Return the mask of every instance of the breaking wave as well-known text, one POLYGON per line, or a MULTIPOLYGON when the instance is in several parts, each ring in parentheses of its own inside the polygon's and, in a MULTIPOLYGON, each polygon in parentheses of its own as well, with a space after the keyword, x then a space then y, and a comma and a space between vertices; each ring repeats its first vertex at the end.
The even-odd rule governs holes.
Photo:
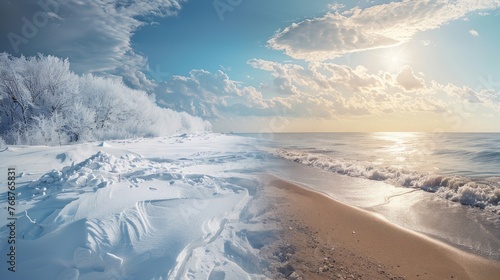
MULTIPOLYGON (((422 190, 435 193, 444 198, 454 202, 458 202, 462 204, 481 208, 500 214, 500 177, 480 178, 472 178, 461 176, 446 176, 429 173, 418 172, 395 166, 386 166, 367 161, 351 160, 339 158, 335 158, 316 153, 305 152, 298 150, 292 150, 278 149, 270 152, 279 157, 313 167, 348 176, 386 182, 396 186, 422 189, 422 190)), ((493 156, 489 154, 483 156, 488 157, 493 156)))

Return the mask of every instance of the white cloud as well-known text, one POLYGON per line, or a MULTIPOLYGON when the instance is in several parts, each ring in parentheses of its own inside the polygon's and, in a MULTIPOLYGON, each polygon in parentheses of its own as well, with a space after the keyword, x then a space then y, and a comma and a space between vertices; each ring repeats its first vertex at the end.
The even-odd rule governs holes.
POLYGON ((344 65, 322 62, 310 62, 305 69, 300 66, 300 71, 275 71, 275 69, 297 69, 289 64, 282 64, 270 61, 252 59, 248 62, 253 67, 271 72, 274 77, 280 77, 294 82, 290 84, 297 89, 298 94, 282 97, 293 110, 299 110, 306 117, 310 116, 304 109, 300 110, 303 104, 310 104, 316 113, 321 112, 316 102, 323 102, 323 108, 336 118, 352 115, 376 115, 397 112, 444 112, 447 108, 446 103, 436 96, 437 89, 427 87, 421 74, 415 74, 412 68, 408 66, 403 67, 399 73, 395 75, 386 72, 370 73, 362 65, 354 68, 344 65))
POLYGON ((404 0, 403 1, 377 5, 364 9, 357 7, 342 13, 329 13, 321 17, 305 20, 298 23, 294 23, 283 30, 278 31, 268 42, 269 46, 274 49, 283 51, 292 58, 311 61, 331 59, 349 53, 379 48, 390 47, 410 41, 417 32, 435 29, 451 21, 463 18, 470 12, 496 8, 500 7, 500 0, 484 0, 480 1, 470 0, 449 1, 441 0, 422 1, 404 0))
POLYGON ((230 108, 237 113, 244 115, 248 114, 249 107, 257 113, 261 110, 269 108, 269 104, 264 101, 261 92, 252 87, 243 87, 239 85, 239 82, 232 80, 225 73, 220 70, 214 73, 203 70, 191 70, 188 76, 173 76, 168 81, 161 83, 157 91, 157 99, 159 104, 166 107, 187 112, 194 115, 209 119, 214 119, 222 117, 224 113, 230 111, 230 108))
POLYGON ((410 66, 406 65, 405 65, 397 75, 396 80, 399 86, 408 91, 425 88, 425 81, 414 74, 413 70, 410 66))
POLYGON ((345 8, 345 5, 340 3, 335 3, 333 4, 327 4, 327 8, 330 10, 335 11, 339 11, 345 8))
POLYGON ((493 89, 482 89, 474 90, 466 86, 460 87, 450 84, 442 86, 438 86, 443 90, 449 95, 456 98, 458 102, 462 102, 471 104, 482 105, 486 107, 496 109, 494 110, 500 111, 500 92, 493 89))
POLYGON ((479 34, 476 30, 472 29, 470 30, 469 31, 470 35, 475 36, 473 37, 478 37, 479 35, 479 34))
POLYGON ((248 60, 248 64, 257 69, 261 69, 270 72, 274 78, 273 83, 275 87, 276 92, 280 94, 291 95, 295 94, 299 94, 299 91, 294 84, 298 81, 292 81, 292 77, 297 77, 299 73, 305 71, 303 67, 291 63, 283 64, 265 60, 255 59, 248 60))
POLYGON ((421 40, 420 43, 422 46, 430 46, 431 45, 431 41, 429 40, 421 40))

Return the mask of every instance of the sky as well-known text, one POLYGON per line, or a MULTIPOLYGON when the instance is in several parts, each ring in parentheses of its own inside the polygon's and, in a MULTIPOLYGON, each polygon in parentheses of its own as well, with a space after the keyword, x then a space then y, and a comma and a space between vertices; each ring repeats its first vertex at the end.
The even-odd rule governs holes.
POLYGON ((144 90, 155 96, 158 105, 199 116, 210 121, 217 132, 229 132, 398 131, 447 131, 500 132, 500 0, 353 1, 247 0, 150 0, 40 0, 34 1, 0 0, 0 52, 6 52, 14 56, 52 55, 69 59, 72 70, 79 74, 91 73, 96 75, 122 78, 131 88, 144 90))

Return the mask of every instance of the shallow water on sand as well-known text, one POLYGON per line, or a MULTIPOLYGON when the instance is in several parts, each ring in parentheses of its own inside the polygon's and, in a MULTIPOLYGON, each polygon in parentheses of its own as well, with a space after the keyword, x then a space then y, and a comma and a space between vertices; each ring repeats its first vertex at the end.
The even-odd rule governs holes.
POLYGON ((276 159, 271 161, 268 171, 274 175, 328 195, 338 201, 380 214, 389 221, 402 227, 422 233, 463 250, 483 256, 491 259, 500 260, 500 223, 498 218, 478 208, 464 206, 447 200, 428 192, 418 189, 412 189, 397 187, 387 183, 360 178, 355 178, 317 169, 297 163, 276 159))

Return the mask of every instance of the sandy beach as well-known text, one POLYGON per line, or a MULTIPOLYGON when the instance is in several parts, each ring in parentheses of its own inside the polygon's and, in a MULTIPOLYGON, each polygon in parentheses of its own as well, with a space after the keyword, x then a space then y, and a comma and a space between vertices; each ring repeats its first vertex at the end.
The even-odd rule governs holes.
POLYGON ((274 219, 279 229, 279 240, 263 248, 263 254, 267 254, 270 263, 269 276, 274 279, 498 279, 500 272, 500 263, 467 253, 418 233, 404 229, 388 222, 376 214, 340 203, 322 194, 269 175, 264 177, 265 184, 263 191, 267 208, 275 215, 274 219))

